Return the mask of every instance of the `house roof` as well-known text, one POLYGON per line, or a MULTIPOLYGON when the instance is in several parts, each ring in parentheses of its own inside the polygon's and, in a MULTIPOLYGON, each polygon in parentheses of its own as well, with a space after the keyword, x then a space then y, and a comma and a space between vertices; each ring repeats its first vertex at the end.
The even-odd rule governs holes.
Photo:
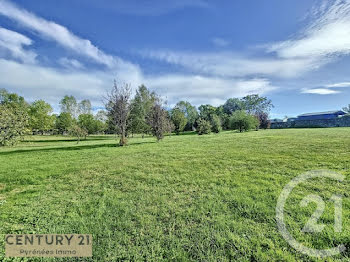
POLYGON ((283 122, 283 119, 280 119, 276 118, 274 119, 270 119, 270 122, 283 122))
POLYGON ((334 111, 319 112, 311 113, 307 113, 299 115, 298 117, 309 116, 323 115, 336 114, 345 114, 347 113, 341 110, 336 110, 334 111))

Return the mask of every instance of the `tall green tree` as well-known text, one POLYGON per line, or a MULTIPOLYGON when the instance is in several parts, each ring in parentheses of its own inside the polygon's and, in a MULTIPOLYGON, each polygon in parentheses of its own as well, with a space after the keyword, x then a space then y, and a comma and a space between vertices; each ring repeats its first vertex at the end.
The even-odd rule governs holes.
POLYGON ((92 134, 97 133, 98 129, 97 125, 97 121, 92 114, 80 114, 78 118, 78 124, 82 129, 86 130, 87 134, 92 134))
POLYGON ((204 119, 199 118, 197 121, 197 129, 198 135, 209 134, 211 133, 212 127, 209 121, 208 121, 204 119))
POLYGON ((0 89, 0 146, 9 145, 14 145, 25 135, 28 130, 28 108, 29 106, 25 99, 17 94, 11 93, 4 89, 0 89))
POLYGON ((199 115, 201 119, 204 119, 208 121, 211 121, 213 115, 216 115, 216 107, 212 106, 213 105, 205 104, 207 105, 203 105, 199 106, 199 115))
POLYGON ((216 115, 213 115, 211 121, 212 131, 216 133, 218 133, 222 131, 222 126, 220 117, 216 115))
POLYGON ((350 103, 348 106, 343 108, 343 111, 348 112, 346 113, 350 114, 350 103))
POLYGON ((152 135, 156 137, 158 142, 164 138, 164 134, 168 132, 171 132, 172 124, 171 126, 171 121, 169 118, 168 112, 165 110, 160 99, 156 99, 153 104, 150 112, 147 116, 147 122, 150 126, 152 135))
POLYGON ((198 112, 195 106, 192 106, 189 102, 185 101, 181 101, 177 103, 175 107, 178 108, 184 113, 187 120, 187 125, 186 130, 194 130, 194 127, 199 115, 198 116, 198 112))
POLYGON ((23 114, 17 108, 4 104, 0 104, 0 146, 13 145, 17 143, 27 132, 28 120, 28 114, 23 114))
POLYGON ((46 131, 51 130, 54 126, 55 117, 51 115, 53 110, 50 104, 49 104, 42 100, 37 100, 30 105, 29 110, 29 125, 31 129, 43 133, 46 131))
POLYGON ((266 129, 270 128, 271 124, 271 120, 270 122, 269 117, 267 113, 265 112, 259 112, 257 113, 256 113, 255 117, 258 119, 259 123, 259 128, 262 129, 266 129))
POLYGON ((79 114, 91 114, 92 112, 92 106, 90 100, 86 99, 84 100, 83 100, 78 104, 78 108, 79 114))
POLYGON ((107 129, 108 128, 107 123, 99 120, 95 119, 95 123, 96 131, 95 133, 105 133, 105 132, 107 129))
POLYGON ((237 98, 231 98, 227 100, 223 106, 224 113, 231 115, 233 112, 244 109, 244 102, 241 100, 237 98))
MULTIPOLYGON (((229 119, 230 115, 226 113, 225 114, 224 106, 222 105, 216 108, 216 114, 219 118, 222 130, 223 129, 228 130, 229 128, 229 119)), ((212 124, 213 126, 217 126, 217 121, 216 119, 214 124, 213 120, 212 118, 212 124)))
POLYGON ((60 102, 60 106, 61 112, 68 113, 74 118, 77 118, 79 110, 77 101, 76 100, 74 96, 70 96, 66 95, 60 102))
POLYGON ((187 119, 185 116, 184 112, 179 109, 180 108, 175 107, 171 112, 171 119, 174 125, 176 134, 179 135, 179 133, 183 131, 187 123, 187 119))
POLYGON ((22 113, 27 113, 27 112, 29 108, 29 104, 25 101, 24 97, 17 95, 19 94, 14 93, 10 93, 5 89, 0 89, 0 104, 9 106, 15 108, 22 111, 22 113))
POLYGON ((252 114, 252 115, 261 112, 265 112, 267 113, 274 107, 271 100, 266 97, 262 97, 257 94, 253 94, 255 95, 250 95, 243 97, 241 101, 242 101, 243 105, 243 109, 247 111, 247 113, 252 114))
POLYGON ((246 111, 242 110, 238 110, 240 111, 235 111, 230 118, 230 123, 231 129, 238 130, 240 131, 238 132, 248 131, 252 129, 256 129, 259 125, 259 122, 257 118, 256 117, 249 114, 246 111))
POLYGON ((141 85, 136 92, 134 99, 131 101, 131 105, 130 118, 129 117, 130 124, 129 126, 131 133, 140 133, 145 134, 150 132, 151 128, 146 119, 149 114, 156 99, 156 94, 147 89, 147 86, 141 85))
POLYGON ((69 130, 75 122, 75 121, 70 113, 66 112, 63 112, 57 117, 56 122, 56 128, 60 134, 63 134, 69 131, 69 130))

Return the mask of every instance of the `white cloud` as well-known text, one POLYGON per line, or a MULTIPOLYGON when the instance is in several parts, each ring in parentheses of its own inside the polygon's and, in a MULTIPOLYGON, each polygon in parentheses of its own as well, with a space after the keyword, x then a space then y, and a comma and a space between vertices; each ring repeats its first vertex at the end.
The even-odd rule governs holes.
POLYGON ((88 73, 74 72, 66 72, 51 68, 45 67, 38 65, 21 64, 14 61, 11 61, 0 59, 0 75, 5 77, 0 77, 0 86, 14 90, 24 96, 26 99, 31 100, 42 98, 53 104, 58 104, 60 98, 67 94, 72 94, 79 98, 88 98, 100 104, 100 99, 106 89, 107 91, 112 85, 113 75, 104 74, 100 72, 88 73))
POLYGON ((60 58, 58 62, 64 67, 68 68, 69 69, 83 69, 84 67, 84 65, 77 60, 75 59, 71 59, 64 57, 62 58, 60 58))
POLYGON ((219 47, 226 47, 231 44, 230 43, 230 42, 222 38, 216 37, 218 38, 213 38, 212 41, 213 44, 219 47))
POLYGON ((99 63, 104 64, 112 68, 125 66, 130 67, 131 65, 119 58, 106 54, 90 42, 90 40, 80 38, 71 32, 65 27, 54 22, 46 20, 34 14, 16 6, 16 5, 6 0, 0 0, 0 14, 8 17, 19 23, 25 27, 35 31, 45 38, 56 41, 57 43, 66 48, 72 50, 78 54, 85 56, 99 63))
POLYGON ((346 87, 350 87, 350 82, 340 82, 342 83, 337 83, 326 85, 326 87, 331 88, 346 87))
POLYGON ((181 100, 187 100, 196 105, 205 104, 210 103, 208 104, 218 105, 224 103, 227 98, 232 97, 241 97, 250 94, 265 94, 275 89, 267 79, 258 78, 254 79, 231 79, 216 77, 209 77, 197 75, 165 75, 163 76, 146 77, 144 83, 148 86, 155 90, 164 96, 170 99, 170 103, 181 100))
POLYGON ((1 50, 9 52, 12 57, 26 63, 35 63, 37 54, 33 52, 28 50, 24 49, 24 46, 29 46, 32 44, 32 40, 25 36, 16 32, 0 27, 0 52, 1 50))
POLYGON ((348 55, 350 52, 350 1, 346 0, 336 0, 332 1, 324 2, 319 9, 313 12, 313 22, 296 37, 289 40, 273 44, 269 49, 270 52, 276 52, 279 57, 286 58, 304 58, 311 57, 315 58, 328 57, 333 57, 339 55, 348 55))
POLYGON ((0 58, 0 86, 13 92, 18 93, 23 96, 29 101, 33 101, 39 99, 44 99, 53 105, 57 109, 58 101, 65 95, 73 95, 79 99, 90 99, 94 106, 103 106, 102 99, 106 92, 112 88, 114 79, 116 79, 122 83, 132 83, 134 88, 142 83, 143 76, 140 72, 136 71, 127 72, 127 68, 124 72, 112 70, 101 71, 97 70, 81 70, 72 68, 69 70, 62 70, 37 64, 24 64, 0 58))
POLYGON ((304 89, 300 92, 302 93, 313 94, 326 95, 333 94, 337 94, 341 92, 337 90, 334 90, 326 88, 314 88, 312 89, 304 89))
MULTIPOLYGON (((109 66, 103 71, 86 69, 78 60, 70 58, 61 58, 58 62, 65 67, 69 67, 70 70, 62 70, 45 66, 41 64, 21 63, 0 58, 0 76, 6 76, 0 78, 0 86, 19 93, 24 96, 30 101, 41 98, 57 106, 59 99, 67 94, 73 95, 80 99, 86 98, 91 100, 95 106, 102 106, 101 98, 112 86, 114 77, 121 82, 131 83, 133 88, 143 83, 153 90, 168 98, 171 104, 181 99, 186 99, 197 105, 204 103, 220 104, 230 97, 238 97, 254 93, 264 94, 275 89, 268 79, 248 76, 249 73, 253 74, 261 67, 260 72, 267 73, 280 71, 277 65, 272 64, 268 70, 265 61, 248 62, 243 59, 239 60, 235 58, 226 59, 222 65, 218 64, 226 54, 210 54, 203 58, 186 54, 174 55, 175 62, 191 69, 192 60, 196 59, 196 73, 192 74, 186 73, 177 73, 162 75, 144 75, 138 66, 111 55, 106 54, 93 45, 89 40, 79 38, 66 28, 53 22, 46 20, 18 7, 6 0, 0 0, 0 13, 16 21, 25 27, 36 32, 45 39, 53 40, 61 45, 74 51, 78 54, 88 57, 99 63, 109 66)), ((30 39, 13 31, 14 45, 21 47, 32 44, 30 39)), ((173 58, 166 56, 166 60, 173 58)))
POLYGON ((325 85, 321 87, 317 88, 307 88, 301 89, 301 93, 308 94, 326 95, 330 95, 342 93, 342 91, 338 90, 335 89, 339 88, 350 87, 350 82, 339 82, 341 83, 336 83, 325 85))
POLYGON ((101 106, 103 101, 101 101, 107 90, 111 89, 115 77, 122 82, 132 83, 134 90, 139 85, 143 83, 148 87, 157 92, 168 99, 170 104, 174 103, 179 100, 188 100, 196 105, 211 103, 217 105, 223 103, 228 97, 240 97, 245 95, 254 93, 265 94, 275 89, 267 79, 258 78, 254 79, 231 79, 216 77, 208 77, 197 75, 188 75, 174 74, 158 76, 130 75, 131 74, 123 75, 125 78, 119 78, 110 71, 94 71, 82 72, 78 70, 63 71, 38 65, 28 65, 2 59, 0 59, 0 75, 5 76, 0 78, 0 86, 4 87, 17 92, 24 96, 31 101, 42 98, 57 106, 60 98, 67 94, 76 96, 79 99, 87 98, 91 100, 94 106, 101 106))
MULTIPOLYGON (((62 46, 73 51, 78 54, 91 59, 96 62, 108 66, 105 75, 106 79, 113 78, 117 78, 123 82, 131 82, 139 85, 142 73, 138 65, 125 61, 119 58, 105 53, 92 44, 89 40, 80 38, 61 25, 51 21, 48 21, 29 12, 21 8, 6 0, 0 0, 0 14, 8 17, 19 23, 25 27, 36 32, 45 39, 53 40, 62 46)), ((16 69, 20 75, 24 73, 25 80, 27 76, 30 81, 39 82, 34 78, 35 74, 31 75, 28 73, 32 70, 42 76, 44 80, 41 84, 46 86, 48 89, 52 87, 53 79, 57 80, 57 84, 53 84, 58 90, 59 82, 62 86, 62 90, 66 90, 65 81, 65 77, 68 77, 72 82, 72 92, 80 92, 80 85, 78 83, 73 86, 73 82, 81 76, 79 72, 75 71, 70 74, 66 75, 57 70, 38 66, 15 66, 8 61, 3 65, 13 69, 12 74, 0 74, 5 75, 7 80, 11 77, 16 78, 16 69), (58 80, 60 75, 63 80, 58 80)), ((81 68, 81 64, 76 60, 60 59, 59 63, 69 66, 74 70, 81 68)), ((31 40, 28 38, 23 38, 23 44, 30 44, 31 40)), ((48 95, 48 93, 37 89, 36 92, 40 94, 48 95)), ((24 82, 22 82, 24 88, 28 87, 29 83, 24 82)), ((17 86, 21 79, 13 79, 17 86)), ((85 75, 89 77, 81 79, 90 79, 88 82, 92 79, 90 75, 85 75)), ((81 85, 84 86, 86 87, 88 83, 82 83, 81 85)), ((91 88, 97 85, 91 84, 91 88)), ((5 67, 3 71, 7 69, 5 67)), ((95 72, 89 72, 93 74, 95 72)), ((100 79, 98 76, 96 79, 100 79)))
POLYGON ((92 1, 91 5, 92 4, 96 4, 96 7, 115 11, 119 13, 134 15, 149 16, 157 16, 166 14, 170 12, 190 7, 200 8, 204 8, 208 7, 207 1, 203 0, 154 0, 150 1, 130 0, 127 1, 123 0, 115 0, 113 1, 108 1, 107 5, 100 1, 92 1))
POLYGON ((342 91, 338 90, 334 90, 338 88, 350 87, 350 82, 339 82, 341 83, 336 83, 325 85, 324 87, 316 88, 310 88, 302 89, 301 92, 303 93, 316 94, 325 95, 342 93, 342 91))
MULTIPOLYGON (((193 73, 219 77, 272 77, 276 78, 293 77, 298 77, 308 72, 316 70, 325 65, 333 61, 340 56, 350 54, 350 0, 336 0, 332 1, 324 1, 316 8, 312 10, 312 22, 302 31, 296 36, 286 41, 270 44, 263 45, 265 50, 270 54, 269 58, 258 56, 253 57, 238 55, 232 52, 206 53, 156 50, 146 51, 140 53, 145 57, 180 66, 193 73)), ((320 93, 334 93, 340 91, 324 90, 320 90, 320 93)), ((221 39, 215 39, 217 44, 227 44, 221 39)))
MULTIPOLYGON (((260 75, 264 76, 285 77, 296 77, 308 71, 315 70, 321 66, 321 62, 307 58, 295 59, 263 58, 254 58, 242 57, 230 52, 208 53, 185 52, 165 51, 145 51, 140 54, 147 58, 155 59, 172 64, 179 65, 189 70, 199 73, 227 77, 234 77, 255 76, 260 75)), ((326 63, 325 59, 322 63, 326 63)))

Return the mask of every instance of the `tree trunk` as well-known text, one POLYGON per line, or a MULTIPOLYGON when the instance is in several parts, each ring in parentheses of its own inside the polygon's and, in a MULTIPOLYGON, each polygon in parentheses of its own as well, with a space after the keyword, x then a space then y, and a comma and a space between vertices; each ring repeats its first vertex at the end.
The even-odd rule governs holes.
POLYGON ((126 136, 124 128, 122 128, 121 132, 121 136, 119 144, 121 146, 123 146, 127 144, 126 136))

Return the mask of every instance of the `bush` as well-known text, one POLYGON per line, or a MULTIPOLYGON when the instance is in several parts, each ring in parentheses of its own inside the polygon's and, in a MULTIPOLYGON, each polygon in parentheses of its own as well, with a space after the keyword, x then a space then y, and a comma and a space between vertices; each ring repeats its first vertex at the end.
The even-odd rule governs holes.
POLYGON ((197 122, 197 130, 199 135, 206 134, 210 134, 211 132, 212 127, 209 121, 203 119, 199 119, 197 122))
POLYGON ((262 129, 266 129, 270 128, 271 124, 271 123, 268 117, 268 114, 264 112, 257 112, 259 113, 255 113, 257 114, 255 115, 259 122, 259 128, 262 129))
POLYGON ((80 127, 79 125, 75 124, 74 124, 68 129, 68 133, 72 136, 78 137, 77 138, 77 143, 79 143, 81 138, 81 137, 85 137, 85 140, 88 133, 85 129, 80 127))
POLYGON ((17 107, 13 107, 5 105, 0 105, 0 146, 14 145, 24 136, 27 131, 28 123, 28 114, 17 107))
POLYGON ((258 119, 254 116, 247 114, 245 111, 241 110, 242 111, 238 111, 234 112, 230 118, 230 125, 231 129, 238 130, 241 132, 246 131, 248 131, 252 129, 256 129, 259 125, 259 123, 258 119))
POLYGON ((216 133, 218 133, 222 131, 222 127, 220 118, 216 115, 213 115, 212 118, 211 123, 212 127, 212 131, 216 133))

